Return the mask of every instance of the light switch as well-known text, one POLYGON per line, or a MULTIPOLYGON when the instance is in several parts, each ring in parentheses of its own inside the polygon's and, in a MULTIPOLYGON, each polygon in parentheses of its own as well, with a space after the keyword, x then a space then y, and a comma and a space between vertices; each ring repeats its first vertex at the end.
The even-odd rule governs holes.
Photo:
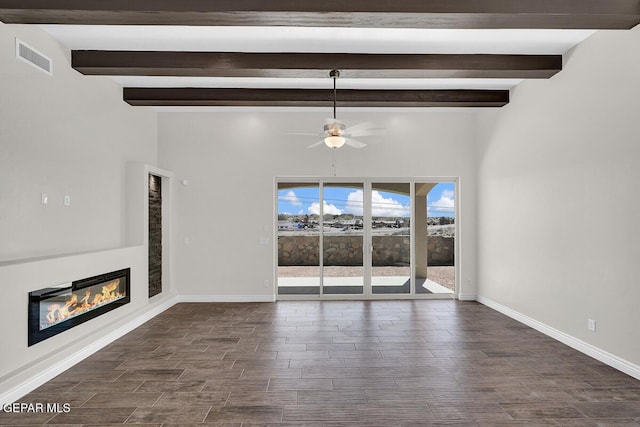
POLYGON ((41 203, 45 205, 48 204, 48 195, 45 193, 41 193, 41 203))
POLYGON ((65 195, 64 198, 64 206, 70 206, 71 204, 71 200, 69 195, 65 195))

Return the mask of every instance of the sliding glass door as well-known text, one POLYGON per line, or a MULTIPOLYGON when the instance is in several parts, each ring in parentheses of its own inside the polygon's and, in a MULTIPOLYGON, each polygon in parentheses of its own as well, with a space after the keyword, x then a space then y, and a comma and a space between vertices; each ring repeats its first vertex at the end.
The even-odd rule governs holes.
POLYGON ((319 295, 321 283, 320 244, 321 237, 320 220, 320 183, 292 182, 280 182, 277 189, 277 239, 278 247, 277 270, 277 286, 279 295, 319 295))
POLYGON ((414 183, 415 227, 414 265, 415 291, 416 295, 453 295, 455 288, 455 267, 456 213, 455 201, 456 187, 455 182, 418 182, 414 183))
POLYGON ((371 269, 372 294, 411 294, 411 187, 409 183, 376 182, 371 184, 371 236, 372 246, 371 269))
POLYGON ((277 295, 362 298, 438 294, 452 296, 455 288, 455 182, 431 182, 380 180, 358 180, 342 181, 321 179, 313 181, 283 181, 277 183, 277 295))
POLYGON ((364 222, 363 218, 364 206, 364 183, 327 183, 322 186, 323 192, 323 227, 322 237, 323 256, 322 293, 326 295, 363 294, 364 290, 364 222))

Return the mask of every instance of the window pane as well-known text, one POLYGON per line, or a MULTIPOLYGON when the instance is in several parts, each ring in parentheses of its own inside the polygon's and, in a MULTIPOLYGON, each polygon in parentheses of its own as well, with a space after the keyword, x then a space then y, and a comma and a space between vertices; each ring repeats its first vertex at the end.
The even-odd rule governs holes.
POLYGON ((278 294, 300 295, 319 294, 320 290, 320 263, 319 252, 320 232, 319 225, 320 221, 319 210, 320 192, 318 183, 278 183, 278 261, 277 280, 278 294))
POLYGON ((324 199, 323 208, 323 294, 362 294, 364 286, 363 241, 363 183, 335 183, 323 185, 323 195, 324 199))
POLYGON ((454 258, 455 238, 455 183, 447 182, 439 183, 415 183, 416 207, 416 253, 415 262, 416 294, 453 294, 455 287, 455 262, 454 258))
POLYGON ((411 268, 411 237, 410 233, 411 219, 410 184, 406 183, 373 183, 371 192, 372 226, 372 294, 406 294, 411 292, 410 286, 411 268))

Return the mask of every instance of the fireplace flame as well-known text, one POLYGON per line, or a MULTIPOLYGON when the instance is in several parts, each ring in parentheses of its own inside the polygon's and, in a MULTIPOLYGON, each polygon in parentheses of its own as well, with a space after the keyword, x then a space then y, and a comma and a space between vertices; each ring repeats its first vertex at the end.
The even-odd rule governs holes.
POLYGON ((80 299, 77 293, 72 293, 69 299, 63 304, 56 303, 48 305, 48 310, 45 317, 48 323, 43 326, 47 327, 65 320, 69 318, 94 309, 100 306, 122 298, 126 296, 124 292, 117 291, 120 285, 120 279, 117 279, 102 285, 101 292, 98 292, 99 285, 88 288, 84 291, 84 296, 80 299))

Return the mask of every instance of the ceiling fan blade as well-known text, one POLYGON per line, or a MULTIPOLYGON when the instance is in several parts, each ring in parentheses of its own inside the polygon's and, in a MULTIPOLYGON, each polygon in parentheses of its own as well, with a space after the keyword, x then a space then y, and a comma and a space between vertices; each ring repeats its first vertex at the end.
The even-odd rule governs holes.
POLYGON ((355 131, 355 132, 348 129, 347 131, 347 135, 349 136, 358 137, 365 137, 375 135, 380 135, 385 133, 385 129, 371 129, 367 130, 355 131))
POLYGON ((376 124, 369 122, 362 122, 348 127, 348 128, 351 133, 363 131, 368 131, 372 129, 376 129, 378 127, 376 124))
POLYGON ((374 128, 364 129, 360 128, 362 129, 356 129, 355 131, 350 129, 347 129, 347 133, 349 136, 356 137, 364 137, 376 135, 383 135, 387 133, 387 130, 383 128, 374 128))
POLYGON ((308 146, 307 148, 314 148, 324 143, 324 140, 319 140, 321 141, 318 141, 308 146))
POLYGON ((354 148, 361 149, 359 148, 363 148, 367 146, 367 144, 353 139, 346 139, 346 144, 354 148))

